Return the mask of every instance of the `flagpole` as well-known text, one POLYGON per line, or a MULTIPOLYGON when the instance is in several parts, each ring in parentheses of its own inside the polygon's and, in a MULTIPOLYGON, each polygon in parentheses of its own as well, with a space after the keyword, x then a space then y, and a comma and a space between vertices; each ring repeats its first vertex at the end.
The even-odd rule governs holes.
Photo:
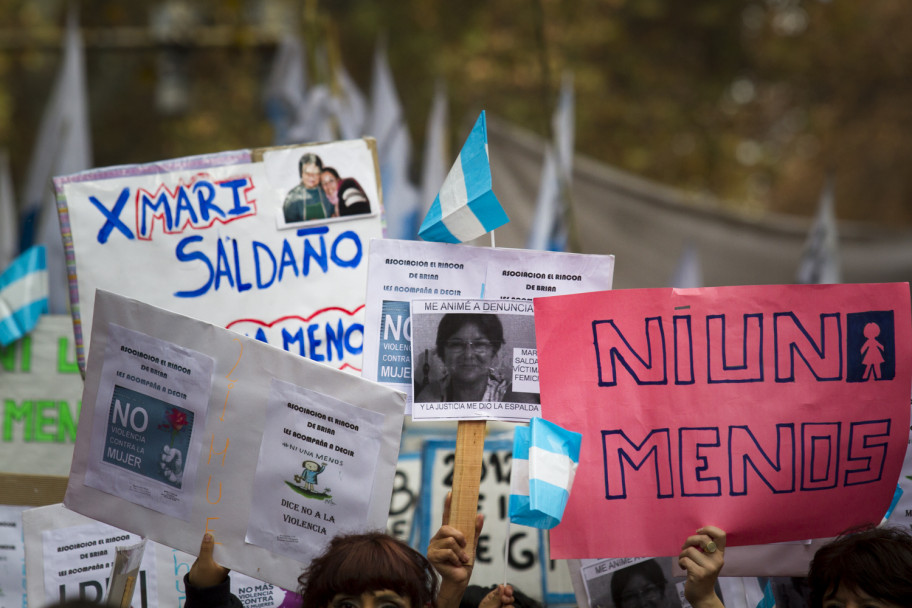
POLYGON ((491 248, 496 248, 495 233, 495 232, 493 229, 490 233, 491 237, 491 248))
POLYGON ((509 556, 510 540, 510 528, 511 522, 509 516, 507 519, 506 538, 504 552, 504 561, 503 580, 503 584, 506 585, 507 583, 507 573, 509 556))

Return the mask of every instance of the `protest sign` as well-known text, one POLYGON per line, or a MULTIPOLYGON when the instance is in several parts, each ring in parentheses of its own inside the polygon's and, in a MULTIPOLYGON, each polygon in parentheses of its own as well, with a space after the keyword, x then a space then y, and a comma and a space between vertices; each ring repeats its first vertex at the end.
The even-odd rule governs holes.
POLYGON ((403 419, 404 396, 400 393, 215 326, 100 290, 95 297, 95 322, 76 446, 65 504, 75 511, 186 552, 196 552, 204 532, 212 532, 217 540, 216 559, 226 567, 287 589, 294 589, 301 570, 336 534, 383 527, 386 523, 403 419))
POLYGON ((374 142, 370 139, 313 145, 235 151, 148 164, 97 169, 54 179, 70 275, 75 275, 70 292, 80 367, 84 367, 93 314, 95 288, 107 290, 225 327, 339 369, 360 370, 363 333, 362 312, 367 265, 364 259, 369 238, 381 237, 379 185, 374 142), (321 169, 332 166, 339 175, 333 184, 320 185, 321 169), (366 202, 354 214, 345 206, 354 191, 366 202))
POLYGON ((554 556, 564 558, 676 556, 685 537, 709 522, 727 531, 730 546, 828 537, 861 522, 879 523, 891 501, 908 439, 911 369, 909 288, 907 284, 861 285, 729 287, 688 290, 629 290, 537 299, 535 309, 544 418, 584 434, 579 469, 563 521, 551 534, 554 556), (795 516, 814 512, 813 519, 795 516))
POLYGON ((415 522, 415 517, 421 489, 421 454, 417 452, 400 452, 391 499, 387 527, 388 533, 398 539, 415 546, 417 533, 415 522))
POLYGON ((0 472, 11 473, 66 476, 69 472, 76 432, 83 384, 76 362, 71 318, 66 315, 43 315, 35 330, 16 342, 0 350, 0 400, 2 404, 2 432, 0 438, 0 472))
MULTIPOLYGON (((485 524, 477 545, 471 583, 484 586, 503 583, 505 558, 507 562, 506 577, 509 583, 532 598, 550 605, 573 602, 573 589, 565 563, 547 559, 548 552, 546 536, 541 530, 509 523, 508 511, 512 449, 512 435, 490 436, 485 443, 478 504, 480 513, 485 514, 485 524)), ((453 486, 456 442, 450 439, 428 439, 425 443, 422 459, 422 491, 418 514, 420 533, 421 550, 425 551, 430 540, 441 524, 445 496, 453 486)))
MULTIPOLYGON (((135 535, 84 516, 56 504, 28 510, 22 517, 22 524, 17 530, 17 538, 24 537, 25 555, 16 566, 16 574, 22 582, 24 596, 27 577, 29 605, 42 606, 64 599, 85 599, 91 601, 104 595, 116 549, 129 544, 135 535)), ((135 608, 162 606, 182 606, 187 596, 183 577, 189 570, 196 556, 148 540, 131 603, 135 608)), ((300 597, 295 593, 236 572, 231 572, 230 589, 249 608, 290 608, 300 605, 300 597)), ((24 606, 25 602, 17 602, 2 606, 24 606)), ((0 596, 4 600, 15 596, 0 596)))
POLYGON ((412 329, 410 302, 417 299, 478 299, 509 301, 525 301, 542 294, 566 294, 611 289, 615 257, 496 248, 482 248, 459 245, 390 240, 374 240, 370 244, 362 376, 407 393, 411 412, 413 371, 419 367, 413 362, 411 349, 412 329))
POLYGON ((533 309, 532 302, 507 300, 413 300, 411 304, 412 352, 419 353, 414 357, 412 418, 416 420, 439 419, 485 419, 521 422, 540 415, 540 403, 533 309))
POLYGON ((10 506, 0 505, 0 605, 7 606, 26 606, 26 590, 24 573, 25 557, 23 538, 22 513, 26 508, 22 506, 10 506))

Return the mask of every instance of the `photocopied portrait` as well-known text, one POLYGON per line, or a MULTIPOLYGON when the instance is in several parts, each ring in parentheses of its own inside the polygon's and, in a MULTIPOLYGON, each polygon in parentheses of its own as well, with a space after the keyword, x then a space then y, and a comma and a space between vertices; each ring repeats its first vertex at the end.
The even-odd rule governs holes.
POLYGON ((514 349, 523 345, 534 349, 534 318, 484 313, 455 312, 439 315, 419 315, 413 319, 414 399, 416 403, 441 402, 502 402, 539 403, 539 394, 516 390, 513 382, 514 376, 513 357, 514 349))

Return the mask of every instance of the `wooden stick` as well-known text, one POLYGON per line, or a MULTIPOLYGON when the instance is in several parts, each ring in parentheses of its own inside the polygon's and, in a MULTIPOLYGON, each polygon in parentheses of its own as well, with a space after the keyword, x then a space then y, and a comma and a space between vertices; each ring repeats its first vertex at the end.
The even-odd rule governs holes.
POLYGON ((469 565, 474 564, 475 550, 475 525, 482 468, 484 442, 486 423, 483 419, 479 421, 458 421, 453 484, 449 524, 464 533, 467 540, 466 551, 469 556, 469 565))

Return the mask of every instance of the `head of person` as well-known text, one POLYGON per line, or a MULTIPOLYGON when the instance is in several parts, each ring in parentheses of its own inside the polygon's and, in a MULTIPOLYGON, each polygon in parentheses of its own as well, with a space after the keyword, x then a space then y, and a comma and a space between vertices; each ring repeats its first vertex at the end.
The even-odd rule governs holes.
POLYGON ((667 584, 667 580, 659 564, 655 560, 650 559, 619 570, 612 577, 610 586, 612 601, 615 608, 658 608, 665 605, 665 592, 667 584))
POLYGON ((309 153, 304 153, 299 160, 299 172, 301 179, 301 183, 307 188, 315 188, 319 186, 323 167, 322 159, 317 154, 309 153))
POLYGON ((880 608, 895 608, 912 606, 912 535, 902 529, 869 527, 846 533, 817 551, 811 563, 808 580, 811 590, 811 608, 821 608, 827 606, 846 606, 850 599, 855 601, 858 606, 868 606, 880 608))
POLYGON ((452 313, 444 315, 438 326, 436 341, 436 351, 453 379, 465 383, 471 383, 486 377, 493 361, 504 342, 503 327, 498 317, 493 314, 477 314, 452 313))
POLYGON ((382 532, 336 536, 329 544, 323 554, 312 562, 299 578, 299 592, 303 597, 303 608, 437 608, 437 575, 429 561, 422 555, 404 543, 382 532))
POLYGON ((327 196, 331 196, 334 197, 338 191, 339 183, 341 179, 337 171, 332 167, 324 167, 321 174, 321 184, 323 189, 327 196))

